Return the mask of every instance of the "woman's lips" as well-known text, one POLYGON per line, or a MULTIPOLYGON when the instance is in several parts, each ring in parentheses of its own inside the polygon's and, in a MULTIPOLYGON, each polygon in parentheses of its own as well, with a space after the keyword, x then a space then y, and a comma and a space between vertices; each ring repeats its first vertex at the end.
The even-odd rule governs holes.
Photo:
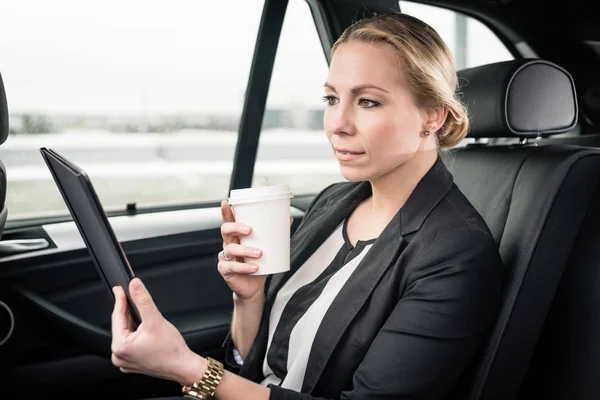
POLYGON ((334 149, 336 158, 341 161, 346 161, 346 162, 355 160, 364 154, 363 152, 356 152, 346 149, 334 149))

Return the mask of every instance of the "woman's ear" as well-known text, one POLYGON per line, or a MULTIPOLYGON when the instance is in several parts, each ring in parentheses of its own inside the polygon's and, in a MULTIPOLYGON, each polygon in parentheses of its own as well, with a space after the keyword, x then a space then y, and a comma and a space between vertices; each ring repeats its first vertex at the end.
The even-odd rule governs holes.
POLYGON ((424 124, 424 129, 432 133, 436 133, 444 124, 448 115, 448 108, 441 106, 437 106, 431 107, 427 110, 427 118, 424 124))

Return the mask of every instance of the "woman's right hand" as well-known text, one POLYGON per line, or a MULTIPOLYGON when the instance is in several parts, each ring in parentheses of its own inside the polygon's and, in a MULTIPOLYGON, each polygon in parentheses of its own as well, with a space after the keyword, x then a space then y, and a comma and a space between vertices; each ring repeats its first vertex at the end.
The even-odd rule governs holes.
POLYGON ((245 262, 244 258, 248 261, 260 258, 263 252, 259 249, 243 246, 240 243, 240 237, 249 235, 252 228, 236 221, 232 210, 227 200, 222 200, 221 207, 222 221, 221 232, 223 239, 223 249, 227 256, 231 260, 226 260, 222 252, 219 253, 218 270, 228 285, 235 294, 238 300, 247 301, 262 299, 267 275, 249 275, 257 271, 258 265, 251 262, 245 262))

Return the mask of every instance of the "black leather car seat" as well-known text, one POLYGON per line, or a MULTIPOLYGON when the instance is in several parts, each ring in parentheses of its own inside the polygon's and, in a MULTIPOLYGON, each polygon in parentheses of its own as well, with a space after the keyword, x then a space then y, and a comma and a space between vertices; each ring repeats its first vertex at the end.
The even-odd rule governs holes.
MULTIPOLYGON (((573 251, 576 238, 586 223, 587 211, 592 203, 600 181, 600 150, 568 145, 553 145, 541 146, 524 143, 519 145, 489 146, 476 143, 455 150, 445 159, 456 183, 486 220, 496 240, 508 274, 502 305, 489 339, 467 373, 449 397, 475 400, 509 400, 517 397, 562 274, 573 251)), ((557 65, 541 60, 526 60, 520 59, 459 71, 463 99, 468 107, 472 123, 469 136, 476 139, 495 138, 519 138, 524 142, 529 138, 544 137, 569 131, 576 125, 578 114, 574 83, 569 73, 557 65)))

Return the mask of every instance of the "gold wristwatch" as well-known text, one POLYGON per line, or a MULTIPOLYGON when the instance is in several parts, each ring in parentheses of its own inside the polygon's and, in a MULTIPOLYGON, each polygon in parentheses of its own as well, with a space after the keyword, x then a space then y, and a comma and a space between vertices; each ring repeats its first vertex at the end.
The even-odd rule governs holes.
POLYGON ((208 356, 207 361, 207 368, 203 376, 200 381, 190 386, 184 386, 182 390, 186 398, 189 398, 205 400, 212 400, 217 387, 217 386, 222 378, 224 371, 223 364, 216 360, 208 356))

